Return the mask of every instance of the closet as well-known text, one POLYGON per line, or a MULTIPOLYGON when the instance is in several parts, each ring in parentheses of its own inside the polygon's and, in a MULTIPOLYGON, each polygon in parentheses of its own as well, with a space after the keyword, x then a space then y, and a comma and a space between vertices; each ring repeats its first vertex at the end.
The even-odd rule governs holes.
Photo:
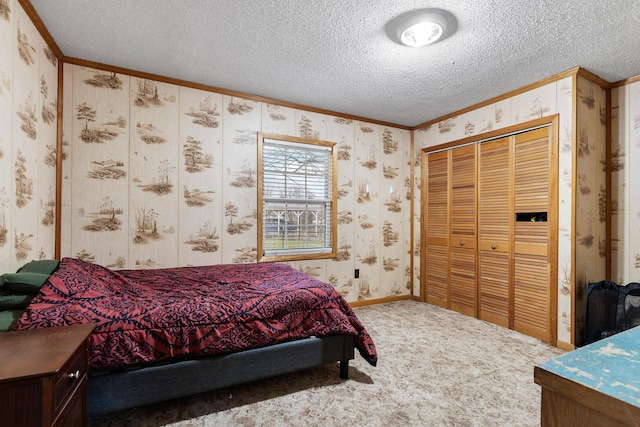
POLYGON ((537 129, 513 131, 510 135, 499 135, 480 141, 462 141, 458 146, 454 143, 443 149, 424 149, 422 159, 422 258, 423 296, 427 302, 522 332, 553 344, 556 336, 557 262, 557 139, 554 135, 555 126, 548 125, 537 129))

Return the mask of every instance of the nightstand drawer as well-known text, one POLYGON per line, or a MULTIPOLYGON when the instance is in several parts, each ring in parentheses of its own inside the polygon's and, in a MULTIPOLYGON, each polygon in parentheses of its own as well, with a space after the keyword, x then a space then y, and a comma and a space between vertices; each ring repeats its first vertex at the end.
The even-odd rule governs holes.
POLYGON ((54 413, 57 413, 70 395, 77 387, 80 382, 84 379, 87 369, 87 359, 86 350, 83 345, 71 358, 69 362, 57 373, 54 379, 53 390, 53 407, 54 413))
POLYGON ((83 385, 81 385, 82 391, 74 394, 71 398, 64 411, 55 422, 53 427, 82 427, 86 425, 86 420, 84 416, 84 409, 86 406, 86 378, 83 385))

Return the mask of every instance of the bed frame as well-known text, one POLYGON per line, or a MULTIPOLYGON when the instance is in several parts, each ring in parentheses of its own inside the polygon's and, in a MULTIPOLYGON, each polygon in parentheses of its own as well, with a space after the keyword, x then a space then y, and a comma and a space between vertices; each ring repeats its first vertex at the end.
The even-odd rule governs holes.
POLYGON ((127 371, 121 371, 105 374, 91 374, 88 383, 88 415, 94 416, 182 397, 288 373, 335 362, 340 362, 340 377, 348 380, 348 369, 349 361, 354 358, 354 337, 349 335, 332 335, 319 338, 315 337, 229 354, 185 361, 127 371))

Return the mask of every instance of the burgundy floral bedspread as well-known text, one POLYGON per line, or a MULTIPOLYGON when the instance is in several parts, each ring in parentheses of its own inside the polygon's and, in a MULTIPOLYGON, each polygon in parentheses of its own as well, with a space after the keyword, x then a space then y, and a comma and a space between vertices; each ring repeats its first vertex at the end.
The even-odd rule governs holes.
POLYGON ((111 368, 192 356, 220 354, 265 346, 295 339, 334 334, 355 335, 356 346, 364 358, 375 367, 377 355, 373 341, 344 298, 330 285, 317 280, 285 264, 273 263, 239 264, 147 270, 113 270, 72 258, 64 258, 56 271, 33 300, 14 328, 20 330, 94 322, 98 324, 90 338, 90 365, 95 368, 111 368))

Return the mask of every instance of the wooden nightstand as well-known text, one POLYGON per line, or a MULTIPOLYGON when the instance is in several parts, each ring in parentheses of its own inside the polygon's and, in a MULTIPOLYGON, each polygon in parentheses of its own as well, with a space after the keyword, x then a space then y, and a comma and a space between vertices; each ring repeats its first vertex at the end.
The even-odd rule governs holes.
POLYGON ((87 398, 88 336, 93 330, 96 324, 85 324, 65 327, 48 328, 30 331, 8 332, 0 335, 0 411, 3 426, 11 427, 40 426, 87 426, 87 398))

